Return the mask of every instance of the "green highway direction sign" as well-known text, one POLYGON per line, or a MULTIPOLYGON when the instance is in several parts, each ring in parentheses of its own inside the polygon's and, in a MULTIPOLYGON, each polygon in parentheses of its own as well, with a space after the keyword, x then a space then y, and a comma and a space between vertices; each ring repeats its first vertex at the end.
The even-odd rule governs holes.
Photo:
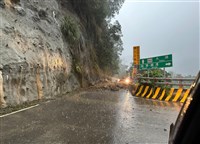
POLYGON ((142 59, 140 59, 140 70, 154 69, 159 68, 171 67, 173 66, 172 59, 172 54, 168 54, 170 55, 165 55, 161 56, 148 58, 142 59))

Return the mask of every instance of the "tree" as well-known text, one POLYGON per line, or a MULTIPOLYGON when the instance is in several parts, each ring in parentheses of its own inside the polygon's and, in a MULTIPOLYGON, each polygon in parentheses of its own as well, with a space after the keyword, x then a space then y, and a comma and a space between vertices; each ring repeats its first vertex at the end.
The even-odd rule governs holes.
POLYGON ((87 35, 94 45, 95 49, 95 53, 97 57, 97 61, 100 68, 112 74, 116 73, 119 68, 119 60, 120 60, 119 56, 120 56, 123 49, 123 44, 121 38, 122 37, 121 26, 117 20, 114 24, 111 24, 110 19, 113 18, 116 13, 118 13, 124 1, 125 0, 68 0, 71 4, 75 12, 77 13, 85 27, 87 32, 87 35))
POLYGON ((124 2, 124 0, 109 0, 109 8, 110 10, 109 17, 114 17, 116 13, 117 14, 118 14, 120 9, 124 2))
POLYGON ((119 60, 120 60, 119 56, 121 53, 123 49, 122 44, 121 37, 122 35, 121 30, 121 26, 117 20, 114 24, 108 24, 110 25, 102 30, 104 30, 102 35, 101 36, 100 41, 97 42, 97 44, 98 44, 96 49, 97 53, 98 60, 99 64, 102 69, 107 69, 109 68, 112 72, 113 73, 117 73, 117 71, 119 68, 119 60))

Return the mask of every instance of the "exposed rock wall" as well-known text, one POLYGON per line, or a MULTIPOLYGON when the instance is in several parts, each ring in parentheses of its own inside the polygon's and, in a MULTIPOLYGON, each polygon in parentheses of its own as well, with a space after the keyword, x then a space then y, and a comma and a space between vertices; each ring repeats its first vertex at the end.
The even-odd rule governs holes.
MULTIPOLYGON (((17 4, 13 4, 8 0, 0 0, 0 63, 3 68, 2 72, 3 82, 0 98, 0 102, 1 106, 5 102, 9 105, 19 104, 24 102, 38 99, 55 97, 55 96, 69 92, 80 87, 79 82, 72 72, 72 58, 70 50, 67 43, 63 38, 60 29, 61 21, 63 16, 60 4, 55 0, 22 0, 17 4)), ((91 56, 90 49, 93 47, 85 44, 83 34, 82 35, 82 41, 79 47, 81 49, 74 53, 82 59, 81 65, 84 65, 84 76, 80 78, 90 80, 95 76, 91 75, 95 73, 90 69, 94 68, 90 58, 91 56)))
POLYGON ((7 65, 5 65, 3 69, 4 91, 4 97, 7 103, 12 104, 19 104, 26 101, 30 101, 38 99, 47 98, 51 98, 56 96, 62 94, 69 92, 79 87, 78 81, 76 81, 76 78, 72 75, 67 74, 64 70, 55 70, 47 69, 38 65, 28 65, 28 63, 24 62, 22 63, 14 63, 7 65))

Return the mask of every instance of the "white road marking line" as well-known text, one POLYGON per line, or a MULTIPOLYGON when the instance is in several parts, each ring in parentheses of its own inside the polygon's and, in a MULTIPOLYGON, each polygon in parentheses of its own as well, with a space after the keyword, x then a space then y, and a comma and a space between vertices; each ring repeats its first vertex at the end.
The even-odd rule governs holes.
POLYGON ((27 110, 38 106, 40 105, 38 103, 37 105, 31 106, 20 110, 16 111, 3 115, 0 116, 0 118, 1 118, 14 114, 27 110))
POLYGON ((128 0, 125 2, 129 2, 142 3, 199 3, 199 1, 197 0, 162 0, 164 1, 156 0, 128 0))

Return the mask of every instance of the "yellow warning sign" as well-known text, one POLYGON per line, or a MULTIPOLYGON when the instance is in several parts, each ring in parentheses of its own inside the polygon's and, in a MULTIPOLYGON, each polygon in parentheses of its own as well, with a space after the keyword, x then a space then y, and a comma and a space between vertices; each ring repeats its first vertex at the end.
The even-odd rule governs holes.
POLYGON ((140 46, 134 46, 133 49, 133 61, 134 65, 139 65, 140 59, 140 46))

